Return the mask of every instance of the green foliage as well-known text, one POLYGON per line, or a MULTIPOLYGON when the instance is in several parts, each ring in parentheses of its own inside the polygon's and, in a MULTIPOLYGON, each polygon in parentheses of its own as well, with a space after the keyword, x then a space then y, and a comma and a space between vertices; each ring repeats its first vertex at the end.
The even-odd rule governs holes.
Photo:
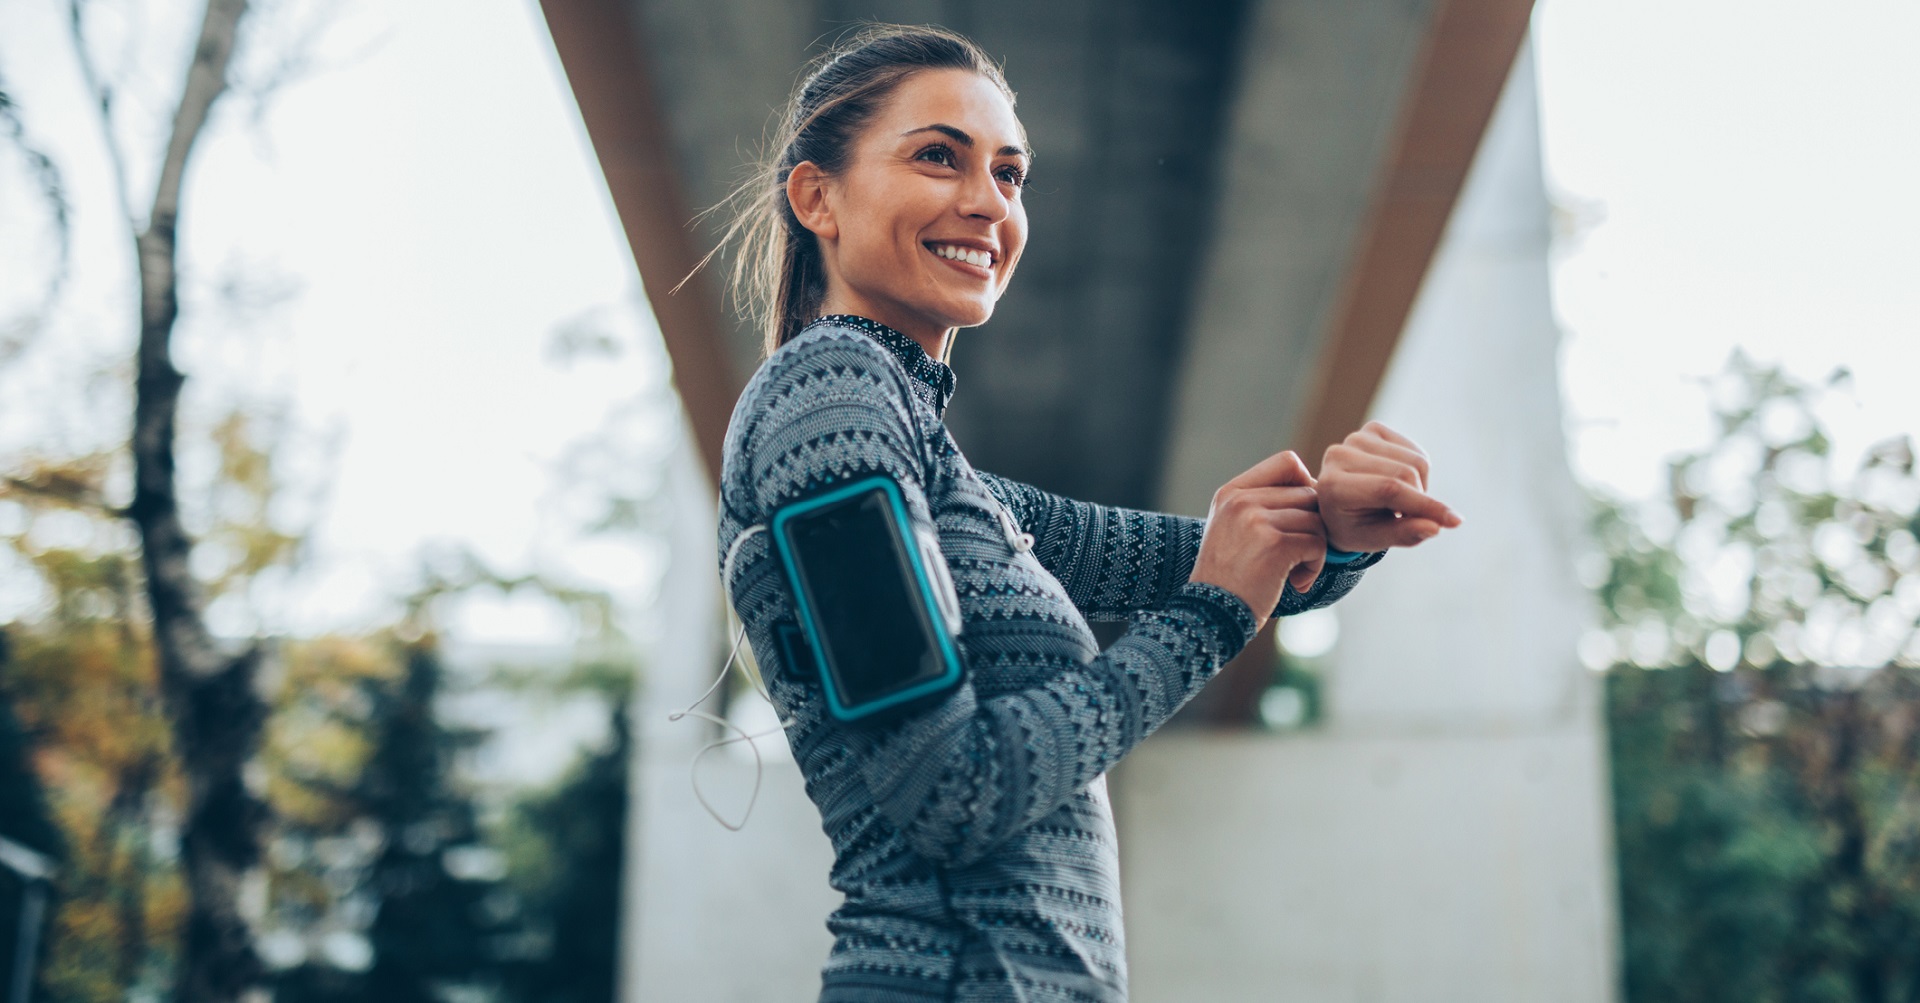
MULTIPOLYGON (((7 633, 0 629, 0 839, 55 860, 63 855, 64 843, 52 820, 43 790, 29 760, 27 738, 14 712, 6 690, 10 650, 7 633)), ((0 864, 0 986, 12 986, 16 975, 16 949, 24 935, 37 940, 43 923, 26 926, 33 919, 25 915, 29 897, 38 893, 38 878, 20 873, 13 867, 0 864)), ((26 962, 37 967, 38 954, 26 962)))
POLYGON ((397 686, 374 691, 376 729, 372 754, 360 777, 355 797, 383 835, 383 848, 370 870, 368 883, 379 904, 368 933, 374 961, 356 998, 374 1003, 435 1003, 446 990, 459 986, 485 987, 498 978, 491 939, 501 932, 499 921, 490 919, 484 902, 499 880, 483 876, 499 852, 483 844, 472 799, 459 791, 452 776, 455 757, 478 744, 482 734, 442 724, 433 710, 443 674, 437 654, 428 644, 416 644, 407 652, 406 669, 397 686))
MULTIPOLYGON (((27 735, 13 709, 13 702, 8 693, 8 680, 11 657, 11 644, 5 631, 0 629, 0 836, 49 856, 59 856, 64 848, 64 841, 53 823, 45 794, 30 761, 27 735)), ((0 938, 0 949, 12 941, 0 938)))
POLYGON ((279 1003, 476 999, 541 1003, 611 999, 616 971, 620 860, 626 809, 626 763, 630 747, 621 713, 632 682, 631 666, 585 661, 566 669, 497 671, 473 684, 528 700, 588 695, 605 703, 615 720, 610 743, 581 757, 550 789, 514 793, 494 820, 460 762, 490 737, 483 731, 444 723, 434 709, 449 694, 433 631, 370 639, 328 638, 289 646, 284 672, 306 699, 277 713, 270 748, 278 805, 287 806, 269 856, 276 862, 268 939, 304 945, 302 962, 283 969, 275 981, 279 1003))
POLYGON ((1673 460, 1670 497, 1662 504, 1638 509, 1604 499, 1595 511, 1594 534, 1604 553, 1604 572, 1594 577, 1606 632, 1587 639, 1587 656, 1612 662, 1607 686, 1627 997, 1635 1003, 1718 1000, 1920 1002, 1920 726, 1920 543, 1920 482, 1905 440, 1875 447, 1850 480, 1831 477, 1831 445, 1816 412, 1822 391, 1736 356, 1714 387, 1720 435, 1708 448, 1673 460))
MULTIPOLYGON (((486 736, 442 723, 432 712, 441 684, 434 625, 439 603, 481 589, 534 589, 571 609, 589 638, 614 639, 606 596, 526 576, 506 577, 464 556, 429 567, 395 627, 362 635, 288 639, 273 645, 266 675, 275 688, 260 764, 273 819, 268 847, 268 954, 293 961, 277 982, 280 1000, 436 999, 465 985, 500 1000, 588 999, 613 981, 619 847, 624 820, 624 736, 577 767, 565 783, 508 812, 507 838, 482 822, 475 794, 455 778, 454 762, 486 736)), ((42 971, 43 1000, 95 1003, 166 995, 186 900, 173 850, 182 785, 159 700, 137 552, 120 516, 105 501, 116 461, 105 455, 25 463, 0 484, 0 505, 10 510, 0 552, 37 585, 41 601, 32 615, 6 628, 11 650, 0 686, 0 731, 17 716, 20 753, 56 832, 36 843, 66 845, 42 971)), ((211 596, 255 607, 260 574, 292 566, 302 542, 268 518, 278 484, 256 431, 235 418, 215 427, 220 463, 202 538, 219 559, 196 562, 211 596)), ((632 660, 610 642, 568 667, 498 676, 486 685, 531 694, 544 689, 596 694, 617 708, 631 683, 632 660)), ((27 824, 0 763, 1 832, 27 824)))
POLYGON ((602 750, 580 761, 555 789, 526 799, 514 810, 508 831, 509 879, 518 890, 525 912, 527 957, 508 971, 509 997, 527 1003, 608 1003, 616 998, 625 823, 631 741, 623 688, 609 694, 613 710, 611 739, 602 750))
POLYGON ((0 485, 0 504, 14 509, 17 529, 0 537, 0 547, 37 582, 44 597, 38 615, 10 627, 11 651, 3 692, 17 715, 66 852, 56 883, 57 908, 49 925, 42 980, 44 999, 61 1002, 118 999, 169 971, 186 900, 173 861, 152 836, 180 800, 181 791, 166 720, 161 710, 143 605, 137 555, 125 527, 102 500, 112 463, 104 454, 29 463, 0 485))

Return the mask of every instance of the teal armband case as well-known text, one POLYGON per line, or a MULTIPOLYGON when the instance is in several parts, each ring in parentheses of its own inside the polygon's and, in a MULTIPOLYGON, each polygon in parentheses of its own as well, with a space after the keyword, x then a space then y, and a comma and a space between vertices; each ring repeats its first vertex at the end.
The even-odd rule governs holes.
POLYGON ((848 722, 891 718, 936 701, 961 681, 963 670, 955 638, 962 623, 957 597, 936 537, 929 530, 914 531, 899 484, 886 475, 872 475, 786 505, 774 513, 768 528, 795 600, 798 626, 812 655, 831 715, 848 722))

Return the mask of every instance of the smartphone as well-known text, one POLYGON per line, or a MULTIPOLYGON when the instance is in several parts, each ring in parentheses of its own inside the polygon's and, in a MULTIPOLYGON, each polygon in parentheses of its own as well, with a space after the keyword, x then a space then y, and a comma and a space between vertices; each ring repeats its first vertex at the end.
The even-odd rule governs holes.
POLYGON ((960 683, 963 669, 954 638, 960 633, 960 609, 951 578, 932 531, 913 531, 900 487, 891 477, 875 474, 782 507, 770 521, 770 531, 795 598, 798 625, 814 658, 831 715, 846 722, 893 716, 934 700, 960 683))

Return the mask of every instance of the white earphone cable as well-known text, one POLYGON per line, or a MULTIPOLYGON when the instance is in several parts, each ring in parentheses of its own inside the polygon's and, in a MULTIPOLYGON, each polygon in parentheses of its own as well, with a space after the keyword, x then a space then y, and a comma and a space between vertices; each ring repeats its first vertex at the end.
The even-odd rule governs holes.
MULTIPOLYGON (((783 718, 776 728, 750 734, 726 718, 695 709, 719 690, 737 659, 746 628, 743 621, 734 635, 727 660, 705 691, 685 708, 670 713, 667 720, 674 722, 691 717, 710 722, 735 733, 734 737, 726 737, 708 743, 695 754, 689 766, 690 781, 697 800, 719 824, 732 831, 740 831, 749 819, 760 789, 765 764, 755 740, 781 732, 795 723, 795 718, 783 718), (738 824, 727 821, 706 797, 699 784, 697 768, 704 757, 716 748, 745 741, 755 761, 754 783, 745 809, 738 824)), ((731 544, 723 564, 723 589, 727 598, 728 617, 734 616, 734 602, 731 589, 733 566, 742 544, 755 533, 765 531, 766 526, 757 524, 744 530, 731 544)), ((756 671, 750 671, 743 660, 740 669, 754 691, 777 708, 764 682, 756 671)))

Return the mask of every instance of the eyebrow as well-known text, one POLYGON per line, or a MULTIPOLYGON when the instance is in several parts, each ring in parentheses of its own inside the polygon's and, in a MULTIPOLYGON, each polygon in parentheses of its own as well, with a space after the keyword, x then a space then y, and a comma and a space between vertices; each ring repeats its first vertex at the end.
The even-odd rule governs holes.
MULTIPOLYGON (((964 146, 971 148, 976 144, 972 136, 959 128, 943 123, 936 123, 901 133, 902 137, 911 136, 919 133, 932 131, 945 135, 964 146)), ((1032 160, 1034 154, 1027 147, 1010 145, 1001 147, 996 155, 1022 156, 1032 160)))

